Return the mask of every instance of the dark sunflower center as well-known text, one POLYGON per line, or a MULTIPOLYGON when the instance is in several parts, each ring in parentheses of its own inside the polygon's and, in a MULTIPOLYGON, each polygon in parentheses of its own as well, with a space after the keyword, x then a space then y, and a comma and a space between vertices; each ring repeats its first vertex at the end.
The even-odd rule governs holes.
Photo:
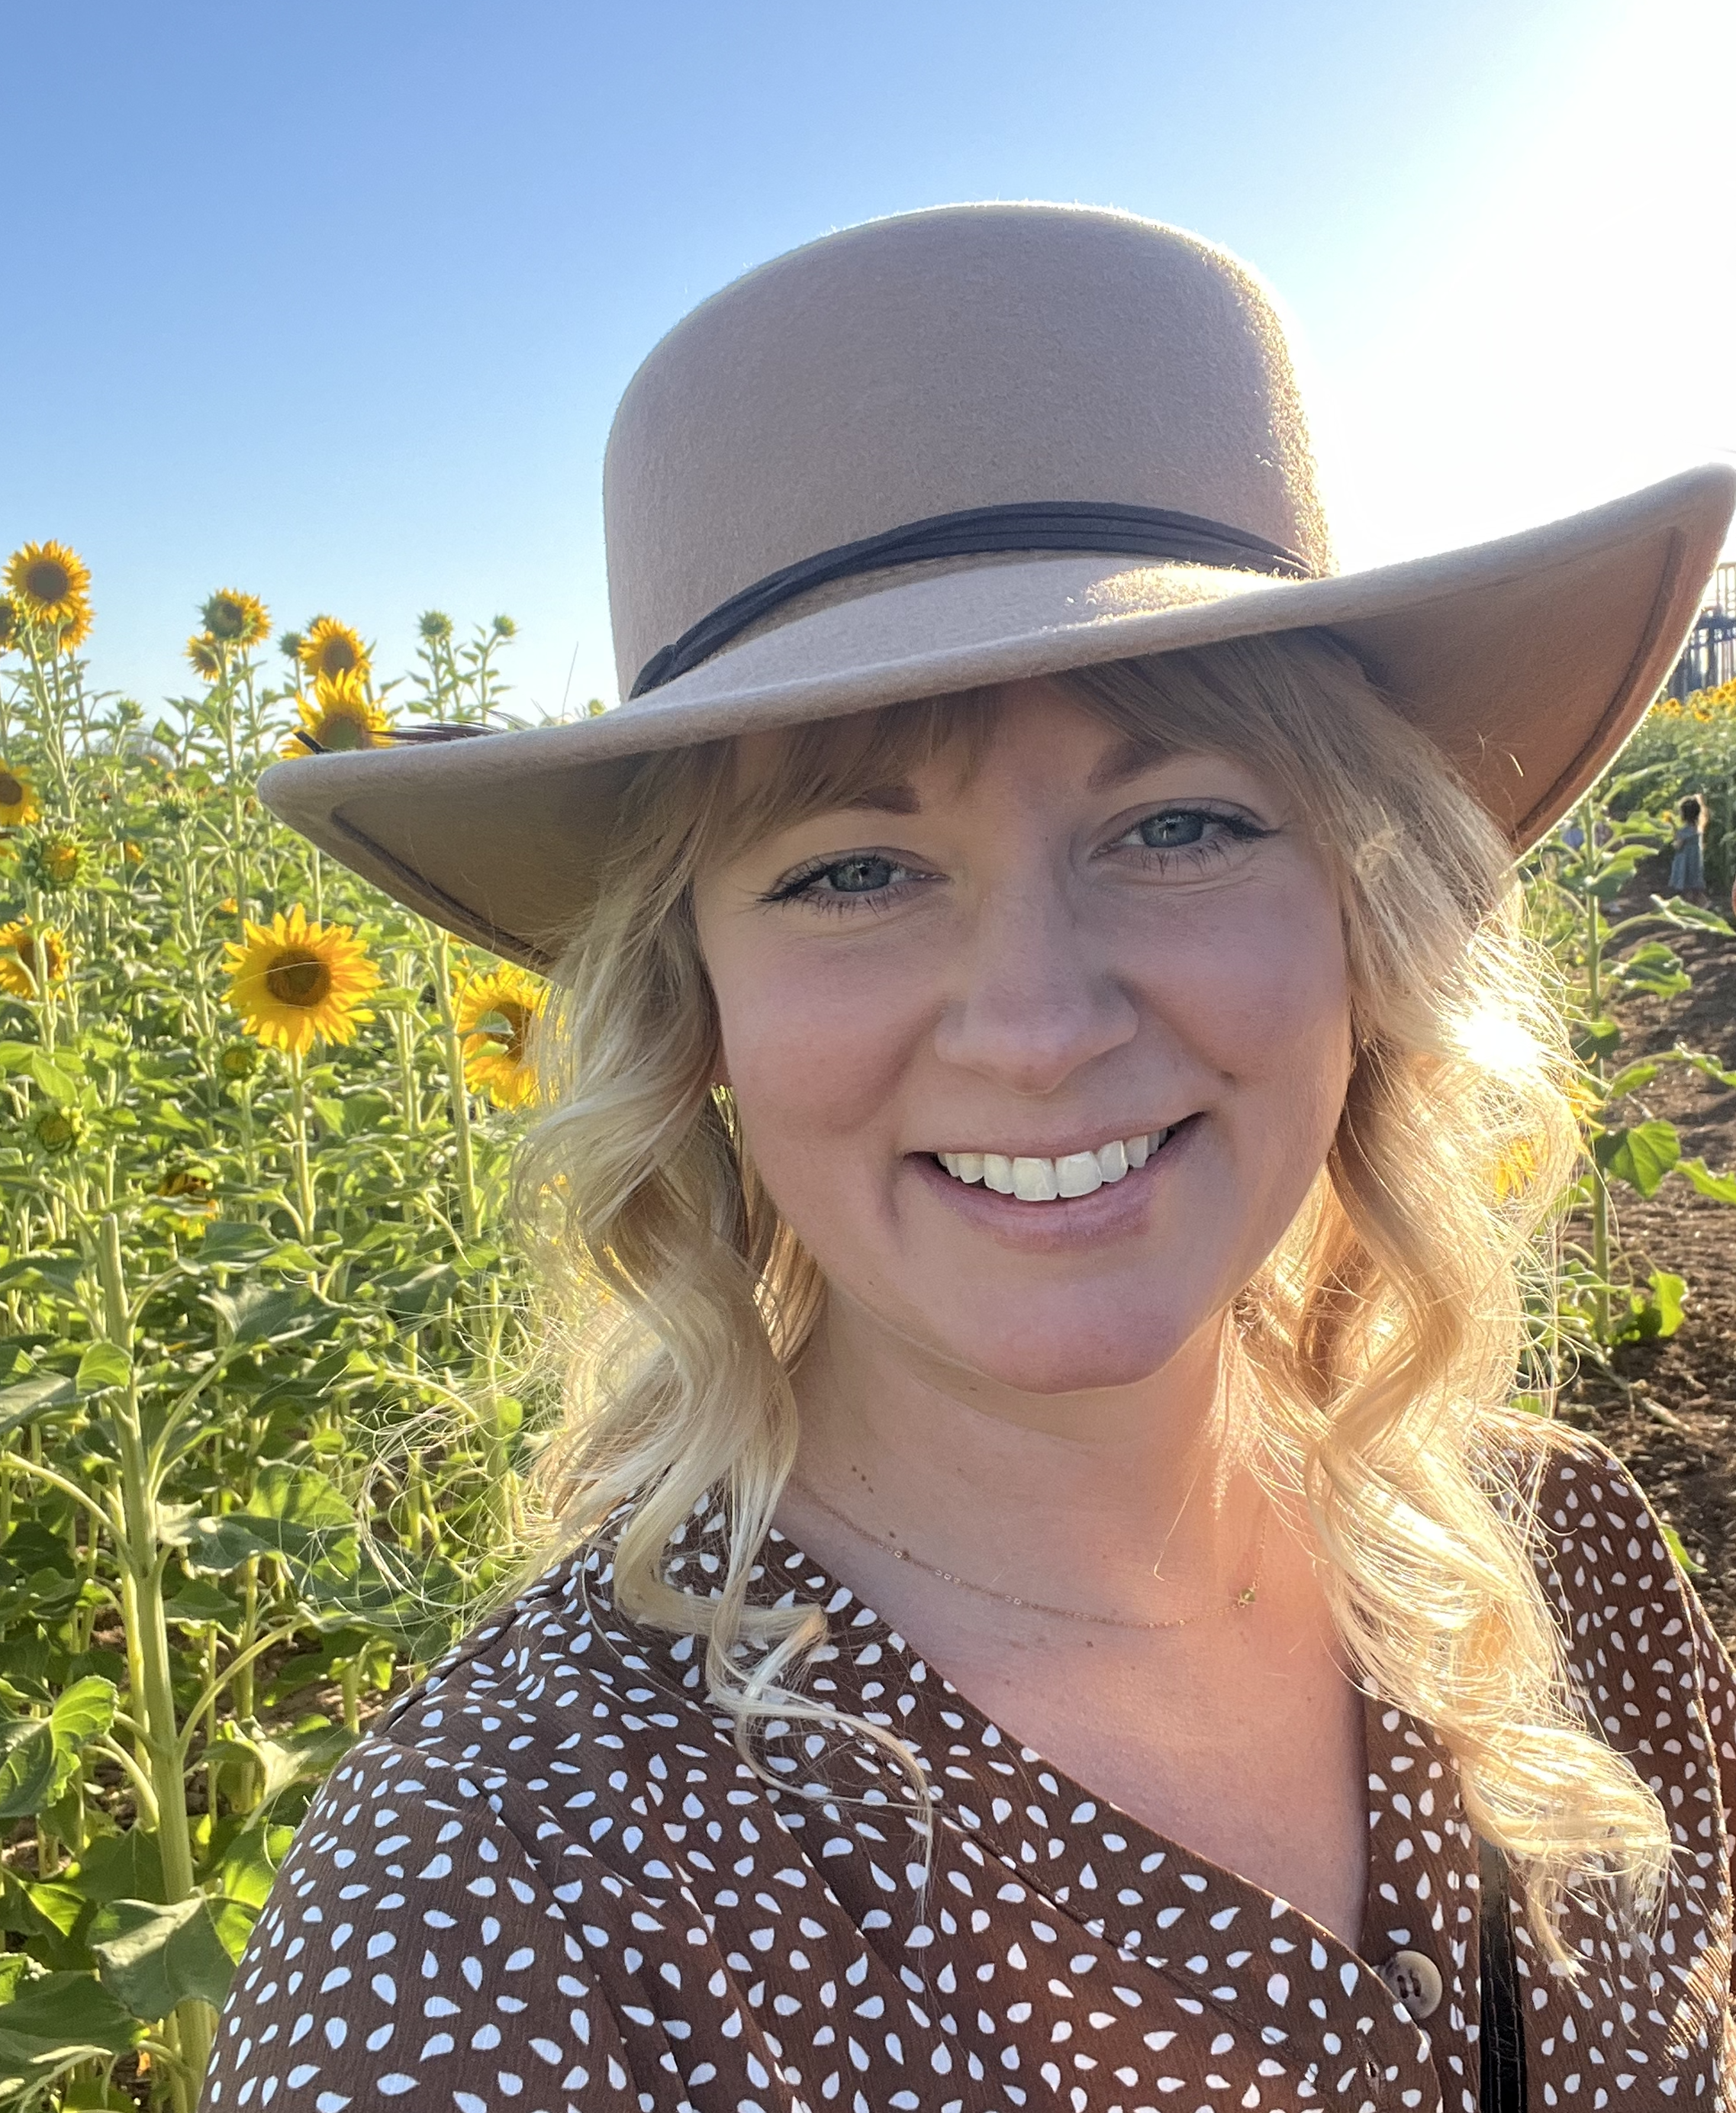
POLYGON ((356 666, 358 659, 355 650, 348 641, 340 638, 331 638, 324 642, 320 650, 319 670, 330 678, 349 672, 356 666))
POLYGON ((40 601, 53 603, 63 599, 71 590, 72 580, 69 570, 59 561, 48 558, 38 559, 27 568, 25 576, 26 591, 40 601))
POLYGON ((318 735, 322 748, 328 751, 356 750, 367 746, 367 729, 357 716, 343 713, 335 713, 327 719, 318 735))
POLYGON ((232 641, 239 638, 244 626, 244 612, 238 604, 219 597, 212 603, 208 612, 208 625, 213 635, 221 639, 232 641))
POLYGON ((529 1015, 526 1006, 510 1000, 498 1001, 479 1024, 481 1031, 501 1046, 503 1052, 514 1065, 524 1060, 529 1015))
POLYGON ((331 978, 328 966, 316 956, 301 954, 286 954, 276 959, 263 977, 267 992, 277 1002, 308 1010, 322 1002, 329 993, 331 978))
POLYGON ((0 805, 9 807, 21 805, 25 799, 25 787, 17 778, 8 773, 0 771, 0 805))

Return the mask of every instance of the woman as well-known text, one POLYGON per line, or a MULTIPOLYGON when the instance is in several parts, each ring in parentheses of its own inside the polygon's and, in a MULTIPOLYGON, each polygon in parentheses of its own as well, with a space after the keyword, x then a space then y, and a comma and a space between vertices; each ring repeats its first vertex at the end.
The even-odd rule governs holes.
POLYGON ((1729 2087, 1732 1669, 1636 1487, 1606 1453, 1505 1407, 1524 1344, 1522 1271, 1574 1152, 1565 1051, 1514 920, 1511 851, 1551 828, 1632 729, 1693 614, 1730 510, 1730 478, 1706 471, 1510 542, 1348 577, 1334 573, 1281 331, 1258 281, 1208 244, 1118 214, 1002 206, 918 214, 837 235, 754 273, 696 312, 648 358, 617 417, 605 490, 623 708, 586 724, 281 766, 266 796, 322 844, 455 929, 561 969, 567 1062, 525 1173, 528 1212, 582 1311, 569 1424, 548 1485, 570 1552, 391 1712, 336 1772, 286 1864, 221 2028, 208 2103, 343 2109, 423 2089, 459 2107, 987 2109, 1714 2103, 1729 2087))

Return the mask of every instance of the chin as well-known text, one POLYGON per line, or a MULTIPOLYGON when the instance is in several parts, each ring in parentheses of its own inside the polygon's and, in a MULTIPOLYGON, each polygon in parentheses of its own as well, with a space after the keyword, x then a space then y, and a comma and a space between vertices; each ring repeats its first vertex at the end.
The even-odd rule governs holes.
POLYGON ((1129 1330, 1124 1324, 1113 1329, 1033 1327, 1028 1315, 1016 1326, 958 1339, 955 1331, 939 1330, 934 1339, 948 1362, 962 1366, 1000 1387, 1039 1396, 1112 1390, 1140 1385, 1165 1369, 1194 1332, 1184 1321, 1129 1330))

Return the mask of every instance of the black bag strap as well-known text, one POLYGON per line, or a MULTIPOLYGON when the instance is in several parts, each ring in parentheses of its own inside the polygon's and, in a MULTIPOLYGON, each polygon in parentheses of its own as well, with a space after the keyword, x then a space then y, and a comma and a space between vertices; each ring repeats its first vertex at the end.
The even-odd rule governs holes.
POLYGON ((1527 2113, 1527 2083, 1524 2015, 1513 1942, 1506 1859, 1501 1850, 1485 1841, 1480 1841, 1480 2105, 1482 2113, 1527 2113))

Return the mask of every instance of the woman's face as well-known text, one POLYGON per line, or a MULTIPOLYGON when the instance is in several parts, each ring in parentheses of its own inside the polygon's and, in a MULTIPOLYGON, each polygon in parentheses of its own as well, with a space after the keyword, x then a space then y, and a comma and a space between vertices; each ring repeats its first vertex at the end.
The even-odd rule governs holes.
MULTIPOLYGON (((1346 965, 1335 886, 1302 819, 1256 770, 1210 752, 1143 762, 1119 735, 1046 680, 1007 686, 987 749, 967 776, 951 754, 852 807, 802 819, 698 879, 695 909, 721 1024, 724 1080, 733 1088, 747 1145, 770 1195, 840 1297, 907 1345, 1004 1386, 1039 1394, 1131 1385, 1157 1372, 1218 1316, 1271 1252, 1305 1198, 1332 1140, 1351 1064, 1346 965)), ((779 767, 775 736, 744 742, 741 766, 751 775, 779 767)))

